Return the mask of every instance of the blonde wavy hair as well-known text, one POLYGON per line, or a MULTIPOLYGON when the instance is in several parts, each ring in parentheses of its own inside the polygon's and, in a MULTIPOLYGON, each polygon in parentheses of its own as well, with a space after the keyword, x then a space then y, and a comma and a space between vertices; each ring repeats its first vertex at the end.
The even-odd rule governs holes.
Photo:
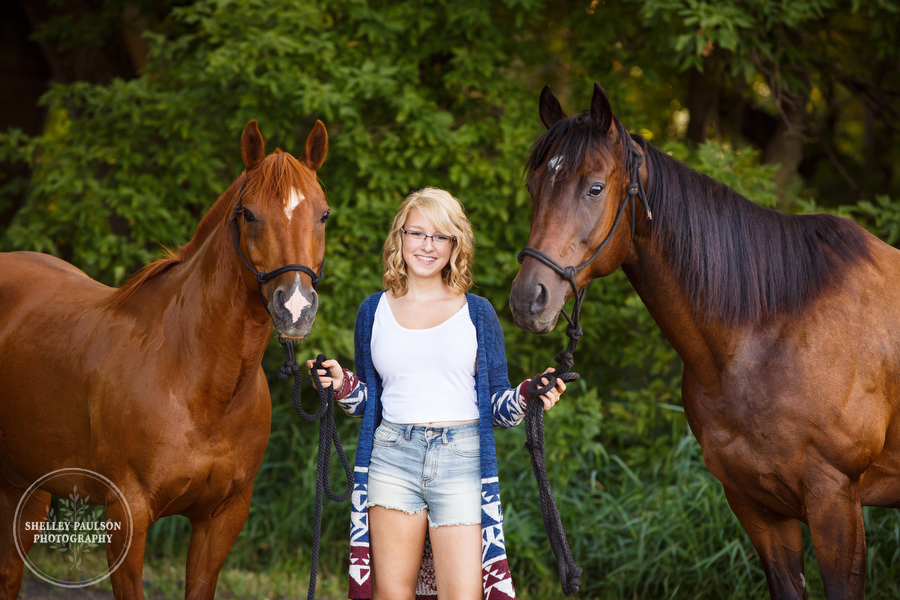
POLYGON ((407 266, 402 255, 402 236, 401 227, 405 227, 410 212, 415 208, 442 234, 457 239, 453 242, 450 260, 442 271, 442 278, 445 284, 456 293, 465 293, 472 286, 471 263, 474 252, 474 235, 461 203, 447 191, 437 188, 427 187, 410 194, 400 206, 384 245, 383 256, 384 271, 383 276, 383 284, 396 297, 405 295, 408 291, 407 266))

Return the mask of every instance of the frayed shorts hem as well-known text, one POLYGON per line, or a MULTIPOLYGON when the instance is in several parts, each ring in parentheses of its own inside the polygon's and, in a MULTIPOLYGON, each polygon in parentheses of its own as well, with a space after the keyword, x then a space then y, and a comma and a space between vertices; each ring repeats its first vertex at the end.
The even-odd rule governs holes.
POLYGON ((436 529, 442 527, 467 526, 481 526, 480 522, 475 523, 459 522, 444 523, 436 524, 432 522, 429 517, 429 525, 431 529, 436 529))

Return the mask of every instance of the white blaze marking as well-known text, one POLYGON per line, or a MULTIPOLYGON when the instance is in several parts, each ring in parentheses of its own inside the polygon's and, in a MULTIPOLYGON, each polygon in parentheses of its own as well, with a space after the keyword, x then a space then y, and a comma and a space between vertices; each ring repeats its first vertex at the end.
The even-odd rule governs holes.
POLYGON ((302 294, 299 287, 294 287, 292 296, 285 302, 285 307, 292 315, 293 322, 297 321, 305 308, 311 305, 311 304, 302 294))
POLYGON ((556 155, 548 162, 548 166, 553 172, 550 183, 551 189, 555 184, 555 180, 559 172, 563 165, 561 155, 556 155))
POLYGON ((298 206, 301 201, 305 200, 305 196, 292 187, 290 197, 284 201, 284 212, 288 220, 291 220, 294 209, 298 206))

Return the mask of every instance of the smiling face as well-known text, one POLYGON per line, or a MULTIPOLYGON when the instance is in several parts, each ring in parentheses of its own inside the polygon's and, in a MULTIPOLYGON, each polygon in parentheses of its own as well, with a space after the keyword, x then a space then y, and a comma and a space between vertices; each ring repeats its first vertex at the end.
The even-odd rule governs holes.
POLYGON ((446 286, 455 293, 465 293, 472 284, 470 268, 474 249, 474 235, 461 203, 448 192, 438 188, 426 187, 412 193, 402 202, 394 218, 385 242, 382 256, 384 267, 382 279, 385 286, 396 298, 407 294, 409 277, 431 277, 438 273, 446 286), (440 241, 441 236, 454 239, 440 241), (409 231, 411 235, 404 234, 403 230, 409 231), (438 241, 433 240, 436 234, 438 241))
POLYGON ((450 236, 437 230, 428 218, 423 215, 418 209, 412 209, 403 228, 409 233, 417 232, 429 236, 422 240, 417 240, 406 234, 402 235, 402 255, 407 267, 407 274, 410 279, 416 278, 425 279, 436 277, 440 279, 442 271, 448 264, 452 253, 453 243, 448 241, 436 244, 432 236, 450 236))

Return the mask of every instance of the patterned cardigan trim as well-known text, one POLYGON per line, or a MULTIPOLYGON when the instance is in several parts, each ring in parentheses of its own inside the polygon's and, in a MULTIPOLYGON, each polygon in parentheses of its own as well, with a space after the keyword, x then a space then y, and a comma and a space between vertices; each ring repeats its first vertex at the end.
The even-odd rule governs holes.
MULTIPOLYGON (((476 374, 476 390, 479 400, 482 483, 482 575, 485 600, 510 600, 516 597, 506 557, 493 431, 494 426, 511 427, 523 421, 525 409, 524 393, 527 381, 514 388, 509 385, 502 330, 493 308, 486 299, 466 293, 471 318, 476 329, 478 344, 478 364, 486 366, 476 374)), ((375 310, 383 291, 372 295, 361 305, 356 322, 356 363, 358 376, 346 371, 343 386, 336 398, 348 415, 363 418, 357 452, 351 510, 350 599, 363 599, 372 597, 367 510, 368 467, 374 432, 381 419, 381 382, 371 360, 370 343, 375 310)), ((418 598, 436 600, 433 559, 426 547, 416 593, 418 598)))

